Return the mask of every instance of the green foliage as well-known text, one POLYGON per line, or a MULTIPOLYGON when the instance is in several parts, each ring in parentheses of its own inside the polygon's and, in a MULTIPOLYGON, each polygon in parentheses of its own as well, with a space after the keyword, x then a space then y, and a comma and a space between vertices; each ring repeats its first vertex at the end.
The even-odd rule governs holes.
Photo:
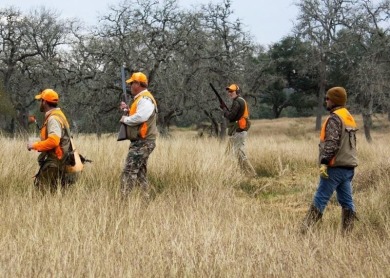
POLYGON ((317 77, 309 62, 310 56, 306 54, 310 53, 309 45, 296 37, 287 37, 271 46, 269 53, 271 60, 266 70, 270 77, 264 88, 260 93, 261 101, 271 107, 274 119, 282 115, 284 109, 291 107, 296 108, 296 115, 306 115, 317 104, 313 101, 317 92, 317 77), (307 113, 302 113, 303 110, 307 113))

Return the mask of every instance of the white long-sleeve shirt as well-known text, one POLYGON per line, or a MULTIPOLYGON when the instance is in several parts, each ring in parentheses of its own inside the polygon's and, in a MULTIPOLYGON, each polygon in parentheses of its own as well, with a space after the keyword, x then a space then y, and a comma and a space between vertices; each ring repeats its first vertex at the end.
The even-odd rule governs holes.
MULTIPOLYGON (((155 106, 153 102, 150 98, 146 97, 142 97, 142 99, 138 101, 136 113, 132 115, 124 117, 124 123, 127 125, 131 126, 135 126, 147 121, 152 114, 155 109, 155 106)), ((141 97, 140 94, 147 90, 143 90, 135 96, 134 95, 134 99, 141 97)))

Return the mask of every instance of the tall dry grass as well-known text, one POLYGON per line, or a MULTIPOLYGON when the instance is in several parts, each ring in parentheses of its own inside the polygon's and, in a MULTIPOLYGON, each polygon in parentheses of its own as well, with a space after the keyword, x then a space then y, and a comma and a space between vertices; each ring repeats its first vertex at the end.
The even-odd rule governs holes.
POLYGON ((299 224, 312 198, 318 182, 317 157, 318 134, 314 130, 314 119, 256 120, 250 132, 247 149, 249 157, 260 177, 249 181, 239 173, 235 161, 225 155, 225 143, 213 138, 196 139, 196 132, 175 130, 170 138, 160 138, 149 162, 149 178, 154 190, 153 200, 146 204, 135 190, 127 202, 121 201, 118 191, 120 174, 129 143, 116 142, 115 136, 105 135, 99 139, 93 136, 80 136, 76 138, 80 151, 94 162, 87 165, 78 182, 64 194, 39 196, 32 186, 32 177, 37 169, 36 152, 27 152, 24 139, 0 138, 1 161, 0 188, 0 277, 7 277, 253 277, 389 277, 390 245, 389 240, 390 190, 389 129, 385 118, 375 119, 374 144, 368 144, 360 133, 358 140, 360 162, 354 182, 354 197, 360 220, 350 236, 342 237, 340 233, 340 208, 333 198, 325 212, 322 223, 310 234, 302 237, 298 232, 299 224))

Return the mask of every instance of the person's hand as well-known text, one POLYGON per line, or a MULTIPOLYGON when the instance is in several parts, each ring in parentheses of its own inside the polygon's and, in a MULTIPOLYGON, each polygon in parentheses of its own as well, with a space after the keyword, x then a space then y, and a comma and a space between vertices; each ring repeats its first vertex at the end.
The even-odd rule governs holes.
POLYGON ((28 123, 30 124, 36 122, 36 117, 33 115, 29 115, 28 118, 28 123))
POLYGON ((124 102, 122 101, 120 104, 120 109, 123 111, 127 111, 128 109, 128 105, 124 102))
POLYGON ((33 148, 33 143, 31 142, 29 142, 28 141, 27 146, 28 151, 31 151, 33 148))
POLYGON ((122 116, 120 120, 121 123, 124 123, 125 121, 126 116, 122 116))
POLYGON ((320 167, 320 176, 325 179, 328 179, 329 177, 328 172, 327 174, 327 170, 328 166, 324 164, 321 164, 320 167))

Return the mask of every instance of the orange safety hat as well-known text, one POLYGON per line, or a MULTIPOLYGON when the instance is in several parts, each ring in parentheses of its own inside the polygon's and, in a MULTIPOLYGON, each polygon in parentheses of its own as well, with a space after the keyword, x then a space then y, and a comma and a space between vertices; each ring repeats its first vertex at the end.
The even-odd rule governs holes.
POLYGON ((148 80, 146 76, 146 75, 141 72, 136 72, 131 75, 130 79, 126 80, 126 83, 131 83, 135 81, 137 82, 141 82, 147 84, 148 84, 148 80))
POLYGON ((239 86, 235 84, 232 84, 228 87, 226 87, 226 90, 233 91, 238 91, 239 90, 239 86))
POLYGON ((59 99, 59 97, 57 93, 54 90, 50 89, 45 89, 39 94, 35 96, 35 99, 38 100, 42 99, 49 102, 54 103, 58 103, 59 99))

